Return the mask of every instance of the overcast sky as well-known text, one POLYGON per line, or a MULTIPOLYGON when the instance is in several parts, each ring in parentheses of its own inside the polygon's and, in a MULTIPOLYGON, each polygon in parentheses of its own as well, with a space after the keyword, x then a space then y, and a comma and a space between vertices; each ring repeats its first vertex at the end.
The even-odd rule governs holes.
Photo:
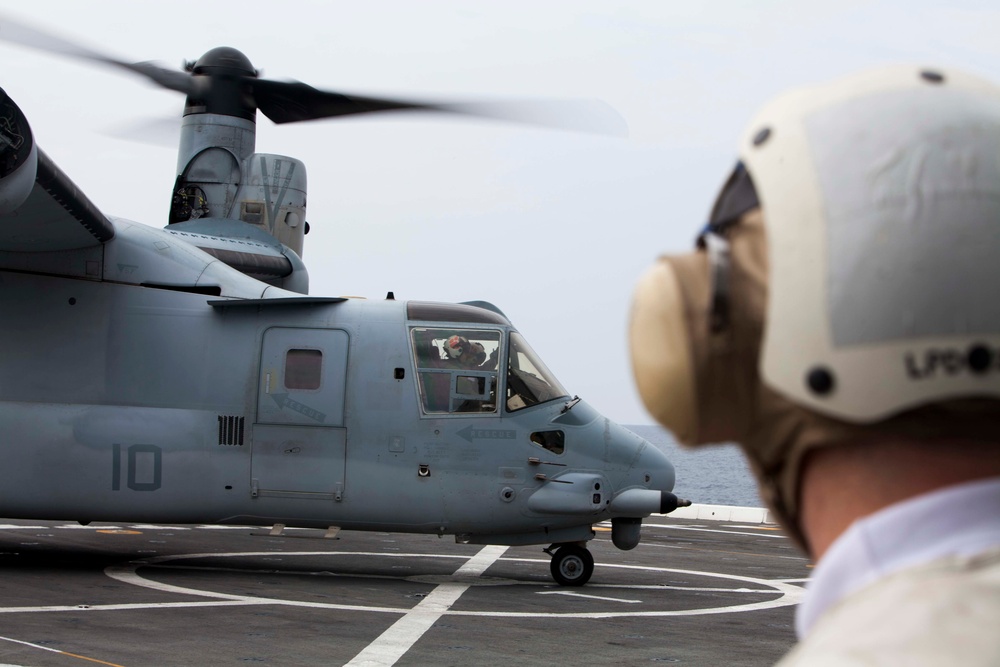
MULTIPOLYGON (((989 2, 699 2, 575 0, 571 2, 321 1, 82 2, 76 1, 0 2, 0 15, 22 20, 133 61, 156 60, 175 67, 220 44, 239 48, 267 78, 297 79, 326 90, 409 97, 602 99, 616 109, 629 125, 627 139, 444 117, 399 115, 277 126, 259 117, 257 150, 300 158, 308 166, 310 232, 304 251, 314 295, 351 295, 444 301, 487 300, 502 308, 564 384, 614 420, 627 424, 652 423, 634 390, 625 334, 631 290, 637 277, 659 253, 688 249, 733 161, 738 137, 757 107, 782 90, 887 63, 953 66, 1000 80, 1000 10, 989 2)), ((26 113, 39 144, 106 213, 163 227, 177 165, 169 131, 159 145, 136 143, 112 136, 179 115, 184 100, 130 76, 0 44, 0 84, 26 113)))

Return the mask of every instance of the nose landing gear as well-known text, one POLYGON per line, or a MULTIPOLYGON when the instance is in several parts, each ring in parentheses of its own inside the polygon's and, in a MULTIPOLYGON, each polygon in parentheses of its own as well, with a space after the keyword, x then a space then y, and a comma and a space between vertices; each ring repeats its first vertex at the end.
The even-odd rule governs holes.
POLYGON ((552 556, 550 567, 551 575, 557 583, 563 586, 581 586, 587 583, 593 574, 594 566, 594 558, 586 547, 576 543, 568 543, 560 545, 553 545, 543 551, 552 556))

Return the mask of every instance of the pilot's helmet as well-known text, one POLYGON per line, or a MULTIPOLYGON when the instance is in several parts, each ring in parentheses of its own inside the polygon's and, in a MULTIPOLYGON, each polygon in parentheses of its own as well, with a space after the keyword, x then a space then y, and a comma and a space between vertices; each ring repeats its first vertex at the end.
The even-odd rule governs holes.
POLYGON ((455 359, 461 358, 469 348, 470 343, 466 338, 458 335, 453 335, 446 341, 445 350, 450 358, 455 359))
POLYGON ((761 496, 794 534, 800 463, 808 450, 885 434, 928 440, 965 438, 1000 443, 1000 115, 1000 86, 960 72, 894 66, 784 95, 765 107, 751 123, 740 145, 740 162, 720 193, 694 254, 662 258, 639 282, 634 299, 630 334, 634 374, 647 409, 688 444, 734 441, 741 443, 761 484, 761 496))
POLYGON ((482 344, 470 341, 465 337, 457 335, 453 335, 448 340, 445 346, 449 358, 461 361, 465 366, 470 367, 482 364, 486 358, 485 350, 482 344))

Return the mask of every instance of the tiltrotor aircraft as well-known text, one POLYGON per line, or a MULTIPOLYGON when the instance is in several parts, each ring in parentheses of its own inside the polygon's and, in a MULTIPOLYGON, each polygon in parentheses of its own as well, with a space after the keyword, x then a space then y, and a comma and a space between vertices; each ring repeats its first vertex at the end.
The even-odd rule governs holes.
POLYGON ((611 520, 613 544, 624 550, 637 546, 643 517, 676 509, 673 468, 663 453, 568 393, 500 310, 484 301, 462 304, 308 296, 307 274, 301 258, 306 223, 306 174, 302 161, 280 155, 255 153, 256 111, 279 123, 396 109, 451 110, 459 109, 320 91, 306 85, 261 79, 245 55, 231 48, 215 48, 180 72, 147 63, 130 64, 0 18, 0 38, 124 68, 187 96, 167 228, 159 229, 103 214, 39 147, 23 112, 0 91, 0 339, 6 353, 0 356, 0 513, 9 518, 270 525, 453 535, 461 543, 513 545, 550 544, 552 576, 562 585, 582 585, 590 578, 595 561, 585 546, 597 522, 611 520))

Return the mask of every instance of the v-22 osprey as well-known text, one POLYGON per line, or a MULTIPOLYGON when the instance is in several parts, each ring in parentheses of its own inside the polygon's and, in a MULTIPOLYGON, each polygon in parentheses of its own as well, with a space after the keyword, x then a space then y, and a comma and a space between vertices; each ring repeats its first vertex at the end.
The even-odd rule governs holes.
POLYGON ((262 79, 243 54, 231 48, 214 48, 183 71, 121 61, 82 47, 0 19, 0 37, 130 70, 186 95, 177 171, 166 228, 160 229, 104 214, 39 147, 23 112, 0 91, 0 328, 0 513, 8 518, 92 521, 265 525, 454 535, 459 543, 511 545, 548 544, 553 578, 562 585, 583 585, 592 575, 595 560, 586 548, 596 523, 611 520, 613 544, 625 550, 638 545, 642 518, 688 503, 673 495, 674 470, 664 453, 567 392, 504 314, 485 301, 459 304, 310 296, 302 249, 306 227, 306 167, 296 158, 255 152, 256 111, 279 123, 386 110, 456 111, 447 107, 321 91, 310 86, 262 79))

